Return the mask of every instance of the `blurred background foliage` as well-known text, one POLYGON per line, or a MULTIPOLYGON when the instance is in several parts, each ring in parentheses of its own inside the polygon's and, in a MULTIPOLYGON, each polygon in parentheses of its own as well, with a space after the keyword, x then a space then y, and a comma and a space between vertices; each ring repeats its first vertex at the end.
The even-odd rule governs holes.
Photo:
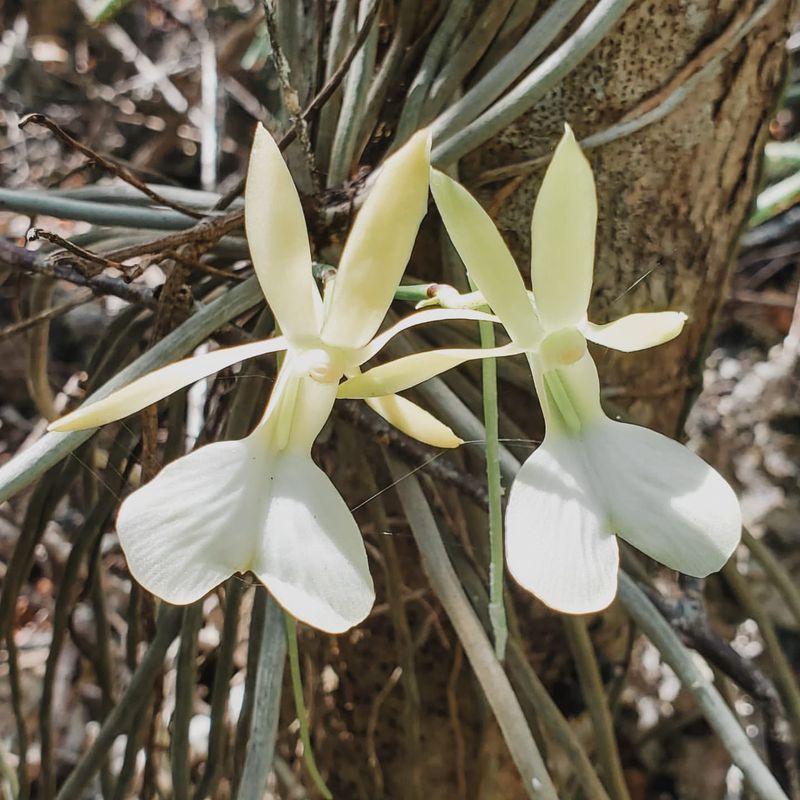
MULTIPOLYGON (((634 310, 685 309, 692 323, 679 341, 641 356, 598 355, 609 409, 683 438, 735 483, 748 527, 743 546, 722 574, 703 582, 681 579, 629 550, 621 599, 601 615, 566 622, 508 582, 505 588, 510 634, 505 664, 493 661, 487 612, 488 556, 481 367, 466 367, 420 387, 416 395, 471 443, 445 455, 408 441, 354 403, 340 402, 314 453, 358 515, 370 556, 379 599, 365 625, 336 638, 300 629, 298 668, 319 772, 336 798, 516 798, 548 796, 548 779, 562 798, 723 798, 785 796, 762 779, 765 764, 789 797, 798 797, 800 622, 800 452, 798 268, 800 237, 800 32, 795 1, 447 0, 161 1, 8 0, 0 6, 0 544, 0 795, 12 798, 304 798, 320 794, 306 765, 280 613, 249 576, 235 577, 194 607, 163 608, 132 582, 113 532, 119 498, 196 444, 245 434, 260 411, 276 370, 270 358, 245 363, 120 424, 60 444, 45 432, 46 422, 131 365, 140 370, 204 347, 269 335, 274 323, 253 281, 241 224, 241 184, 254 123, 261 119, 280 140, 304 200, 316 259, 333 264, 369 172, 417 126, 433 123, 436 161, 457 172, 495 217, 525 271, 528 220, 546 159, 566 118, 582 140, 597 175, 601 212, 593 320, 634 310)), ((502 482, 542 437, 541 423, 521 361, 498 363, 502 482)), ((430 213, 409 268, 409 282, 445 281, 464 288, 463 272, 430 213)), ((473 328, 458 324, 405 338, 395 349, 478 342, 473 328)))

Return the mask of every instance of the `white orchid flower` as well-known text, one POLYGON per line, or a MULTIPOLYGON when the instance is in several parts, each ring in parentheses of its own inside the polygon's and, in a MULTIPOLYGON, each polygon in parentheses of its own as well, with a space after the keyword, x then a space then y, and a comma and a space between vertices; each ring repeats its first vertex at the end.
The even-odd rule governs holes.
MULTIPOLYGON (((245 221, 254 268, 283 336, 189 358, 149 374, 103 400, 90 403, 49 426, 58 431, 95 427, 131 414, 177 390, 247 358, 286 349, 286 355, 261 422, 246 439, 209 444, 166 466, 155 479, 131 494, 121 506, 116 529, 132 575, 152 593, 173 604, 191 604, 234 573, 252 571, 289 613, 310 625, 329 632, 342 632, 365 618, 374 603, 374 591, 361 534, 351 512, 327 476, 311 460, 311 446, 330 414, 342 376, 353 375, 397 333, 420 323, 448 319, 495 319, 483 313, 439 310, 416 313, 375 337, 391 302, 427 207, 430 144, 427 132, 418 133, 383 165, 346 241, 332 291, 323 302, 312 276, 311 252, 300 200, 277 145, 263 127, 258 127, 251 155, 245 202, 245 221)), ((376 411, 405 432, 436 446, 456 447, 462 440, 434 417, 404 398, 382 395, 368 401, 376 411)))
POLYGON ((670 568, 701 578, 723 566, 739 542, 741 525, 740 507, 732 488, 713 468, 677 442, 643 427, 611 421, 601 409, 597 369, 586 345, 586 339, 627 352, 669 341, 681 331, 685 316, 675 312, 635 314, 601 326, 589 324, 586 314, 592 283, 597 206, 592 171, 568 126, 545 176, 532 216, 532 303, 512 257, 492 221, 465 189, 442 173, 432 171, 432 192, 449 234, 474 281, 515 342, 525 349, 547 425, 544 443, 524 462, 511 488, 506 514, 506 545, 508 568, 517 581, 551 607, 569 613, 599 612, 615 598, 619 556, 616 535, 670 568))

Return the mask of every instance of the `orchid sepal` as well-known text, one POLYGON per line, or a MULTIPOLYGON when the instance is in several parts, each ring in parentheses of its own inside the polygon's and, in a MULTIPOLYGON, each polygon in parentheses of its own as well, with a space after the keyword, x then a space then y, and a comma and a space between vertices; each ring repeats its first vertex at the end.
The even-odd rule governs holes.
POLYGON ((220 349, 173 363, 147 374, 101 399, 91 400, 74 411, 50 423, 48 431, 72 431, 97 427, 126 417, 166 397, 176 391, 199 381, 221 370, 247 359, 283 350, 288 347, 288 342, 283 336, 242 345, 220 349))
POLYGON ((531 277, 535 302, 540 322, 546 330, 553 330, 580 323, 585 317, 590 297, 593 276, 597 204, 594 180, 591 168, 570 127, 565 124, 565 132, 556 148, 535 202, 531 225, 531 277))
POLYGON ((430 132, 423 130, 418 132, 382 165, 345 243, 334 284, 333 293, 320 335, 325 344, 335 347, 362 347, 374 336, 384 318, 411 254, 420 224, 427 211, 427 181, 430 153, 430 132))
POLYGON ((520 353, 524 350, 516 344, 512 343, 501 347, 491 348, 458 348, 434 350, 411 354, 377 366, 340 384, 337 396, 340 398, 359 399, 395 394, 412 387, 470 360, 492 357, 503 357, 520 353))
POLYGON ((595 324, 588 321, 581 327, 587 339, 597 344, 623 352, 633 352, 651 348, 668 342, 680 335, 688 318, 685 313, 676 311, 663 311, 659 312, 636 313, 624 316, 606 324, 595 324))

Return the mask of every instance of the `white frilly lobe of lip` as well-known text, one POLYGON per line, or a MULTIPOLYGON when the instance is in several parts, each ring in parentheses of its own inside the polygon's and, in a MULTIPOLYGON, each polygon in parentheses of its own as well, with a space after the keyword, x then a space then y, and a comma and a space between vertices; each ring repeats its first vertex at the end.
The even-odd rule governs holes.
POLYGON ((234 573, 252 570, 288 613, 316 628, 337 634, 365 619, 374 601, 374 591, 362 538, 353 516, 328 477, 311 461, 310 447, 328 417, 335 395, 335 387, 291 375, 281 381, 264 421, 244 440, 209 444, 166 466, 155 479, 131 495, 122 505, 116 528, 132 574, 148 590, 174 605, 192 603, 234 573))
POLYGON ((590 486, 579 443, 560 437, 548 437, 524 463, 512 484, 505 518, 506 536, 506 558, 508 569, 517 582, 552 608, 567 613, 580 614, 601 610, 611 603, 617 591, 618 547, 616 538, 609 530, 604 507, 590 486))
MULTIPOLYGON (((569 414, 556 406, 548 389, 543 407, 548 428, 544 443, 525 461, 512 486, 506 516, 507 564, 513 577, 552 608, 568 613, 590 613, 604 609, 616 593, 617 560, 615 534, 666 566, 700 578, 720 569, 735 550, 741 534, 741 512, 735 493, 719 473, 682 445, 650 429, 611 420, 601 412, 595 364, 587 353, 580 361, 555 371, 580 425, 575 431, 562 421, 569 414)), ((534 371, 538 387, 545 376, 534 371)))

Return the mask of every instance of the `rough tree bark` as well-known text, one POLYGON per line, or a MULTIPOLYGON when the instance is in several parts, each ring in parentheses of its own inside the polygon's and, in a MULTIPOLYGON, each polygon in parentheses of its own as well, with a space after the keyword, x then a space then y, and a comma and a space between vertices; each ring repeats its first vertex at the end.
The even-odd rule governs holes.
MULTIPOLYGON (((669 345, 639 354, 598 353, 598 363, 608 399, 618 403, 636 421, 675 435, 702 378, 701 366, 730 272, 733 253, 756 189, 768 120, 781 90, 785 63, 784 41, 796 4, 793 0, 672 0, 637 2, 587 59, 533 109, 460 164, 462 178, 492 211, 521 265, 527 265, 531 208, 543 174, 542 166, 502 180, 486 182, 490 171, 550 154, 566 119, 581 139, 668 98, 675 87, 705 68, 757 7, 767 11, 710 75, 703 74, 682 104, 658 122, 589 152, 598 185, 600 217, 592 319, 602 322, 636 310, 682 309, 691 319, 684 334, 669 345)), ((455 638, 419 572, 418 556, 409 535, 379 536, 381 530, 403 531, 390 495, 386 496, 389 523, 373 503, 360 513, 375 557, 379 604, 386 600, 386 581, 403 580, 403 597, 417 600, 383 608, 366 625, 332 645, 310 636, 305 644, 311 660, 322 675, 336 675, 337 692, 316 683, 317 759, 328 767, 334 796, 352 798, 526 798, 499 734, 455 638)), ((564 669, 569 660, 558 621, 527 597, 512 591, 531 659, 567 712, 580 708, 579 690, 564 669)), ((452 492, 431 488, 441 520, 457 532, 482 512, 452 492)), ((613 660, 624 647, 621 615, 613 609, 594 625, 595 640, 613 660)), ((536 433, 527 404, 516 420, 533 437, 536 433)), ((350 476, 353 503, 371 494, 350 476)), ((481 544, 462 541, 466 553, 482 562, 481 544)), ((424 262, 430 264, 437 245, 428 241, 424 262)), ((389 485, 378 467, 376 485, 389 485)), ((338 485, 347 486, 347 477, 339 469, 338 485)), ((335 446, 344 448, 346 436, 339 433, 335 446)), ((362 443, 352 447, 356 465, 362 443)))

